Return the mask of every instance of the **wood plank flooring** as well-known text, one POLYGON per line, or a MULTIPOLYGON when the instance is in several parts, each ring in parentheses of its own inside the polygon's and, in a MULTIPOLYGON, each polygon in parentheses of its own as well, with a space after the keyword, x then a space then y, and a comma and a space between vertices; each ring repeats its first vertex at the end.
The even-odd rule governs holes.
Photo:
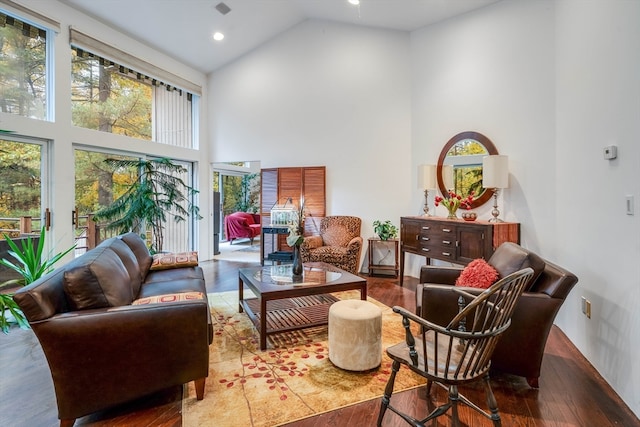
MULTIPOLYGON (((640 422, 555 325, 548 341, 538 390, 530 389, 523 378, 500 374, 492 374, 492 384, 499 406, 504 426, 529 427, 553 427, 596 426, 637 427, 640 422)), ((45 357, 33 333, 13 328, 9 335, 0 334, 0 426, 25 427, 45 427, 58 425, 57 412, 53 387, 45 357)), ((112 427, 129 426, 178 427, 182 425, 181 412, 182 387, 178 386, 128 404, 76 420, 76 426, 112 427)), ((381 400, 377 399, 289 424, 286 427, 375 426, 381 400)), ((389 306, 398 305, 414 310, 414 290, 417 279, 405 278, 405 288, 399 288, 397 279, 368 278, 369 295, 389 306)), ((237 289, 238 280, 237 268, 253 265, 229 261, 209 261, 203 263, 209 293, 237 289)), ((421 417, 429 412, 431 401, 421 388, 392 395, 394 405, 421 417)), ((491 426, 490 422, 461 405, 460 415, 463 425, 470 427, 491 426)), ((382 424, 386 427, 407 426, 400 418, 388 411, 382 424)), ((479 388, 467 387, 460 392, 483 403, 484 398, 479 388)), ((448 417, 442 417, 428 426, 447 426, 449 421, 448 417)), ((436 402, 442 402, 446 397, 442 389, 435 394, 436 402)))

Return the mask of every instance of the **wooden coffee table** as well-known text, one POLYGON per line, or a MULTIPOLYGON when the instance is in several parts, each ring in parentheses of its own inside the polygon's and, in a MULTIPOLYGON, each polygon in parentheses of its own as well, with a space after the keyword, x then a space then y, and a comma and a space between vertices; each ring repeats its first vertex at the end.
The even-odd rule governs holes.
POLYGON ((239 269, 239 311, 247 313, 259 332, 260 338, 260 349, 265 350, 267 346, 267 335, 327 324, 329 306, 339 299, 330 293, 349 290, 360 290, 360 299, 367 300, 367 283, 365 279, 326 263, 304 263, 303 279, 293 281, 290 264, 239 269), (245 285, 255 294, 245 299, 244 294, 245 285))

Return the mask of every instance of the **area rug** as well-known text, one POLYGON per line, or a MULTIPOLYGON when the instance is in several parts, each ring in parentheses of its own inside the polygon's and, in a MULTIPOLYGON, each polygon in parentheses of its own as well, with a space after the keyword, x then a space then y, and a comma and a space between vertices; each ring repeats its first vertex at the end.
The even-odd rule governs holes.
MULTIPOLYGON (((399 316, 388 307, 371 298, 367 298, 383 310, 382 337, 383 357, 381 367, 372 370, 358 373, 345 371, 334 366, 328 358, 327 326, 269 336, 267 350, 260 352, 257 332, 246 315, 238 313, 237 291, 209 294, 214 324, 214 341, 210 347, 210 365, 204 399, 197 402, 192 382, 186 386, 182 412, 183 426, 190 427, 207 425, 219 427, 234 427, 238 426, 269 427, 280 425, 382 396, 391 368, 391 362, 383 351, 387 347, 404 339, 404 333, 399 316)), ((401 370, 396 378, 395 392, 423 385, 425 380, 407 370, 401 370)), ((335 294, 342 299, 360 297, 358 292, 351 291, 335 294)))

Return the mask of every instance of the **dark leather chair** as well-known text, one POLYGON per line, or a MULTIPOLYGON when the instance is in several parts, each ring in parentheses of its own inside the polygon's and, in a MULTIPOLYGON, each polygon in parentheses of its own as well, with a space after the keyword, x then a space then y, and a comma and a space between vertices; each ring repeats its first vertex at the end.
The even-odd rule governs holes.
MULTIPOLYGON (((539 388, 539 376, 547 338, 559 310, 578 279, 574 274, 563 268, 514 243, 504 243, 494 253, 488 261, 499 273, 499 278, 525 267, 532 267, 534 274, 518 303, 512 317, 512 324, 499 341, 492 357, 492 369, 526 378, 529 385, 534 388, 539 388)), ((450 290, 464 267, 428 266, 421 267, 420 282, 416 291, 416 306, 417 314, 430 321, 445 326, 459 310, 456 295, 450 290)), ((479 294, 483 289, 464 288, 473 294, 479 294)))

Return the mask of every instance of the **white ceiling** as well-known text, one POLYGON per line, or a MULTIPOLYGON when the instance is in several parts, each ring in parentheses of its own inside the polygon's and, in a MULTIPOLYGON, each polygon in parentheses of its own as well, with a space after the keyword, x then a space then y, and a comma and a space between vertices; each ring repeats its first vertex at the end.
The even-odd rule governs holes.
POLYGON ((347 0, 60 0, 65 3, 130 36, 207 74, 234 60, 282 32, 307 19, 319 19, 395 30, 412 31, 442 20, 485 6, 499 0, 362 0, 359 6, 350 5, 347 0), (217 11, 215 6, 223 1, 232 10, 224 16, 217 11), (216 43, 211 36, 217 31, 224 32, 225 40, 216 43))

